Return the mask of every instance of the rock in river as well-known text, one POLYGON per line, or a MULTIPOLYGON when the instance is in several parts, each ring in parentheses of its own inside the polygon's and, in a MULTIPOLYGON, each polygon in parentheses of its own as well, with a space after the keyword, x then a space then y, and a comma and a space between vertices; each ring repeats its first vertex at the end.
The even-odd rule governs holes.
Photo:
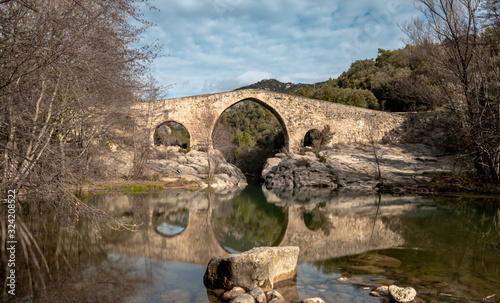
POLYGON ((256 299, 254 300, 258 303, 266 303, 267 301, 266 295, 260 287, 255 287, 255 288, 251 290, 248 294, 249 294, 256 299))
POLYGON ((260 247, 254 248, 246 252, 215 257, 210 260, 204 276, 204 284, 209 289, 216 289, 218 288, 231 289, 236 286, 249 290, 259 287, 266 291, 273 288, 274 283, 292 278, 296 276, 299 251, 299 247, 295 246, 288 246, 286 247, 260 247))

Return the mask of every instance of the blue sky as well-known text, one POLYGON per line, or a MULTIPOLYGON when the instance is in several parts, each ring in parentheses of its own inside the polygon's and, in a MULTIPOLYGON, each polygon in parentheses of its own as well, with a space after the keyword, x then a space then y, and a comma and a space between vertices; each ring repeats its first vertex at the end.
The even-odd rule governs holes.
POLYGON ((403 47, 405 35, 398 26, 411 20, 418 12, 410 0, 338 0, 332 1, 310 0, 156 0, 151 2, 159 11, 144 10, 144 19, 157 24, 144 33, 144 42, 157 41, 163 45, 163 56, 154 61, 152 68, 155 77, 160 84, 171 87, 168 91, 168 98, 227 91, 265 79, 275 78, 283 82, 312 83, 338 77, 344 71, 356 60, 376 57, 378 48, 393 49, 403 47))

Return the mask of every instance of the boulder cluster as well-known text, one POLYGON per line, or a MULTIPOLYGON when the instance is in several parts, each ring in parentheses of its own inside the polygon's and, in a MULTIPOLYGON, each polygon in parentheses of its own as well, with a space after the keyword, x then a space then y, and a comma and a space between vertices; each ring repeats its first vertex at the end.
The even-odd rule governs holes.
MULTIPOLYGON (((229 291, 221 290, 222 289, 210 291, 216 296, 224 302, 237 303, 288 303, 289 301, 284 298, 279 292, 275 290, 271 290, 264 292, 260 287, 256 287, 251 290, 247 292, 243 288, 239 287, 235 287, 229 291)), ((310 298, 302 299, 299 303, 325 303, 323 299, 317 297, 315 298, 310 298)))
POLYGON ((259 287, 256 287, 251 290, 247 292, 242 288, 237 286, 230 289, 232 290, 226 291, 221 289, 212 291, 212 293, 218 297, 221 300, 225 302, 236 303, 282 303, 287 302, 280 293, 274 290, 270 290, 265 292, 259 287))
POLYGON ((157 153, 160 154, 159 159, 151 160, 149 164, 151 168, 160 174, 162 179, 169 182, 169 178, 182 178, 188 181, 200 183, 200 187, 206 187, 210 185, 210 187, 219 189, 237 187, 245 187, 247 184, 246 178, 239 168, 227 162, 218 150, 212 150, 205 152, 193 150, 187 151, 175 146, 163 147, 155 147, 157 153))
MULTIPOLYGON (((277 291, 273 289, 275 283, 296 277, 299 251, 299 247, 295 246, 286 246, 284 247, 257 247, 245 252, 238 254, 231 254, 212 258, 207 267, 204 277, 204 283, 210 294, 225 302, 236 303, 284 303, 289 302, 277 291)), ((303 303, 325 303, 321 298, 310 298, 300 301, 303 303)))
POLYGON ((302 155, 291 153, 287 155, 283 153, 276 154, 274 157, 267 160, 263 168, 261 175, 265 181, 266 187, 270 188, 287 190, 300 187, 337 188, 337 178, 335 170, 330 166, 320 162, 315 154, 311 152, 307 152, 302 155))
POLYGON ((396 188, 418 188, 419 184, 431 181, 436 174, 445 173, 452 170, 453 156, 445 155, 440 151, 421 144, 377 145, 373 146, 356 144, 352 144, 348 146, 340 145, 315 153, 306 148, 299 153, 279 153, 265 162, 261 175, 267 188, 284 191, 299 188, 322 188, 330 190, 361 192, 376 192, 385 184, 397 185, 396 188))

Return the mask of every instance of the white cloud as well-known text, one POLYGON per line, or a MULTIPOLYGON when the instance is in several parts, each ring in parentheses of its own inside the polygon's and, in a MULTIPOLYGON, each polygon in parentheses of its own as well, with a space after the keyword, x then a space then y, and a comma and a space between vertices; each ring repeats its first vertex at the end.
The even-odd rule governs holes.
POLYGON ((267 79, 272 78, 272 74, 267 72, 255 71, 248 71, 244 73, 235 78, 243 86, 257 82, 263 79, 267 79))
POLYGON ((261 0, 177 0, 163 1, 157 0, 152 3, 159 8, 161 12, 145 12, 145 18, 159 25, 145 33, 145 41, 159 40, 164 46, 164 53, 170 55, 155 61, 153 69, 158 80, 166 85, 174 84, 170 95, 178 95, 209 93, 233 89, 271 77, 284 81, 308 83, 322 81, 340 75, 355 60, 375 57, 378 48, 391 49, 404 46, 400 39, 404 36, 397 24, 410 20, 410 15, 418 13, 409 0, 312 1, 304 0, 267 1, 261 0))

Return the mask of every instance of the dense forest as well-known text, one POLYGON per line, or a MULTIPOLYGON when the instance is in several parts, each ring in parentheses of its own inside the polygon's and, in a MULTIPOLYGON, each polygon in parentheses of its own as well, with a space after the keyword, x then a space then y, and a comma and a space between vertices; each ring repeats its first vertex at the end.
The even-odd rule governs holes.
POLYGON ((315 85, 300 89, 295 94, 297 95, 368 108, 402 112, 407 111, 433 110, 443 105, 443 99, 437 86, 431 79, 428 64, 420 55, 420 47, 409 45, 402 49, 392 50, 379 49, 377 57, 372 59, 359 60, 351 64, 351 67, 336 79, 331 79, 319 85, 315 85))

